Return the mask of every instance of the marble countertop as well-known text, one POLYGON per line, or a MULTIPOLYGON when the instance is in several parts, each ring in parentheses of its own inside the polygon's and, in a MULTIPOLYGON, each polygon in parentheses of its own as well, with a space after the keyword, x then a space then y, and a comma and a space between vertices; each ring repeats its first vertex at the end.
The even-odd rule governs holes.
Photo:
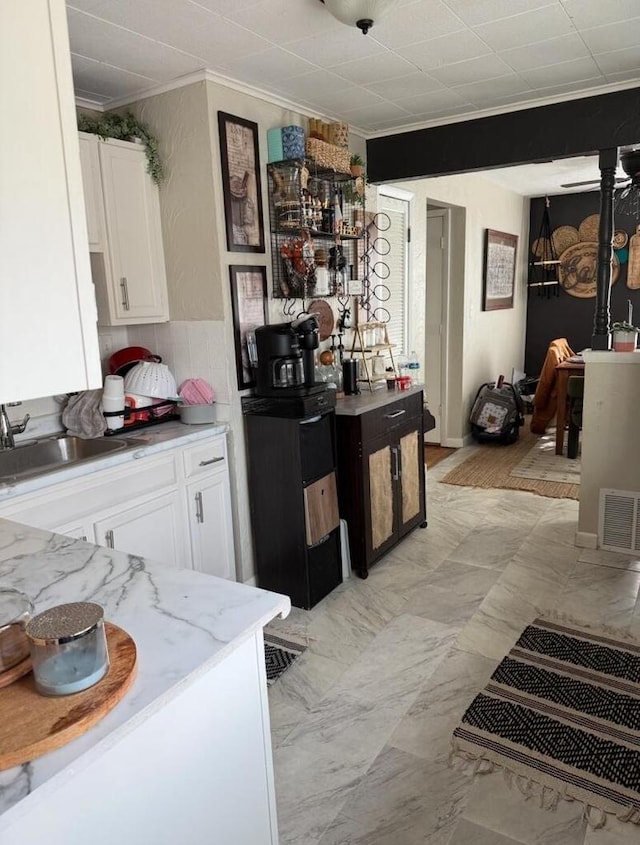
POLYGON ((288 597, 189 570, 177 569, 70 538, 0 519, 0 587, 21 589, 32 598, 37 613, 61 602, 92 600, 104 606, 106 619, 122 627, 134 638, 138 651, 138 673, 133 685, 121 702, 100 722, 82 736, 59 749, 22 766, 0 772, 0 841, 3 827, 27 812, 39 796, 49 795, 71 767, 76 773, 112 747, 145 719, 172 701, 184 686, 214 668, 224 658, 277 615, 287 616, 291 608, 288 597))
POLYGON ((90 474, 96 471, 113 467, 176 447, 186 445, 219 434, 225 434, 229 428, 227 424, 186 425, 177 421, 162 424, 120 435, 115 435, 114 439, 121 437, 126 439, 131 444, 130 448, 100 456, 86 462, 64 466, 26 478, 14 480, 0 478, 0 502, 19 495, 43 489, 48 486, 90 474))
POLYGON ((357 416, 372 410, 383 407, 393 402, 400 400, 417 393, 423 391, 423 385, 417 385, 403 391, 395 390, 391 391, 384 388, 371 391, 363 387, 361 394, 346 396, 337 402, 335 410, 336 415, 342 415, 357 416))

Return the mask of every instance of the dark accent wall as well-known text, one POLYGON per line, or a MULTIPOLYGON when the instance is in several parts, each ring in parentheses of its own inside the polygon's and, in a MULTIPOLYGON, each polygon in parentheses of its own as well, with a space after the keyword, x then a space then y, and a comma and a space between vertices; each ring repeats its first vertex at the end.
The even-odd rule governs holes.
POLYGON ((640 87, 608 94, 582 98, 508 113, 371 139, 367 141, 367 171, 371 182, 385 182, 478 170, 595 152, 606 148, 632 145, 640 141, 640 87))
MULTIPOLYGON (((552 291, 550 298, 538 294, 537 289, 532 289, 528 295, 527 322, 525 357, 525 372, 531 376, 537 376, 541 369, 549 343, 556 338, 566 337, 575 352, 590 347, 593 328, 595 298, 578 299, 559 288, 557 297, 552 291)), ((563 195, 550 197, 550 218, 552 230, 564 225, 578 227, 584 218, 599 211, 600 191, 586 193, 563 195)), ((620 263, 620 275, 611 290, 611 321, 627 320, 629 298, 633 304, 635 325, 640 319, 640 290, 629 290, 626 285, 627 261, 620 263)), ((544 198, 531 199, 530 212, 530 236, 528 256, 530 260, 532 242, 539 236, 544 208, 544 198)), ((626 231, 630 237, 635 233, 638 222, 633 218, 617 214, 614 218, 614 228, 626 231)))

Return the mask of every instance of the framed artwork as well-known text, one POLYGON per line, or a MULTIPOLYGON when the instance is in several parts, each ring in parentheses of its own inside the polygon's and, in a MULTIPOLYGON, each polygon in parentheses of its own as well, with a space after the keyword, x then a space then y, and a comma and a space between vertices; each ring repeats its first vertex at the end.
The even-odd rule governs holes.
POLYGON ((218 117, 226 227, 227 250, 233 252, 264 252, 264 231, 263 224, 258 141, 258 124, 220 111, 218 117))
POLYGON ((485 232, 484 266, 483 285, 483 301, 482 310, 487 311, 513 308, 515 272, 518 236, 488 229, 485 232))
POLYGON ((247 343, 247 333, 259 326, 265 325, 267 321, 267 278, 265 266, 245 265, 230 265, 230 279, 234 329, 236 364, 238 387, 241 390, 255 386, 254 372, 250 365, 247 343))

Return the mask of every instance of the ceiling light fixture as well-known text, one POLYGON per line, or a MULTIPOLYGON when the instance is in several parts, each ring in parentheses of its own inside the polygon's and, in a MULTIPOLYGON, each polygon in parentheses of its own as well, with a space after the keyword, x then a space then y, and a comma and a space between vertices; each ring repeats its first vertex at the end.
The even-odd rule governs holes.
POLYGON ((359 27, 363 34, 367 34, 370 28, 397 5, 398 0, 320 0, 337 20, 347 25, 359 27))

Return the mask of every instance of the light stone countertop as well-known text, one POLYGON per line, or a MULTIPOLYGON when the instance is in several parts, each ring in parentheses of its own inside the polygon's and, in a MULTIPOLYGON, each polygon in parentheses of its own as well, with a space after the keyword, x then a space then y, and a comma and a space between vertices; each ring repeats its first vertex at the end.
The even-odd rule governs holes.
POLYGON ((337 401, 335 409, 336 415, 357 416, 382 407, 394 402, 423 391, 424 385, 417 385, 403 391, 396 390, 390 391, 385 387, 372 392, 363 386, 359 395, 351 395, 337 401))
POLYGON ((0 773, 0 842, 4 826, 13 824, 40 799, 52 795, 68 771, 76 773, 97 759, 141 723, 176 698, 185 686, 210 670, 277 615, 287 617, 291 605, 288 597, 190 570, 174 568, 70 538, 0 519, 0 587, 21 589, 32 598, 37 613, 61 602, 93 600, 105 607, 105 618, 126 630, 135 641, 138 652, 137 678, 121 702, 101 721, 82 736, 59 749, 21 766, 0 773))
POLYGON ((178 421, 159 424, 146 428, 114 435, 113 439, 123 438, 136 445, 130 448, 110 453, 82 463, 72 464, 26 478, 14 480, 0 478, 0 502, 24 494, 40 490, 52 485, 91 474, 97 471, 117 466, 177 447, 186 445, 219 434, 225 434, 229 429, 228 424, 186 425, 178 421))

